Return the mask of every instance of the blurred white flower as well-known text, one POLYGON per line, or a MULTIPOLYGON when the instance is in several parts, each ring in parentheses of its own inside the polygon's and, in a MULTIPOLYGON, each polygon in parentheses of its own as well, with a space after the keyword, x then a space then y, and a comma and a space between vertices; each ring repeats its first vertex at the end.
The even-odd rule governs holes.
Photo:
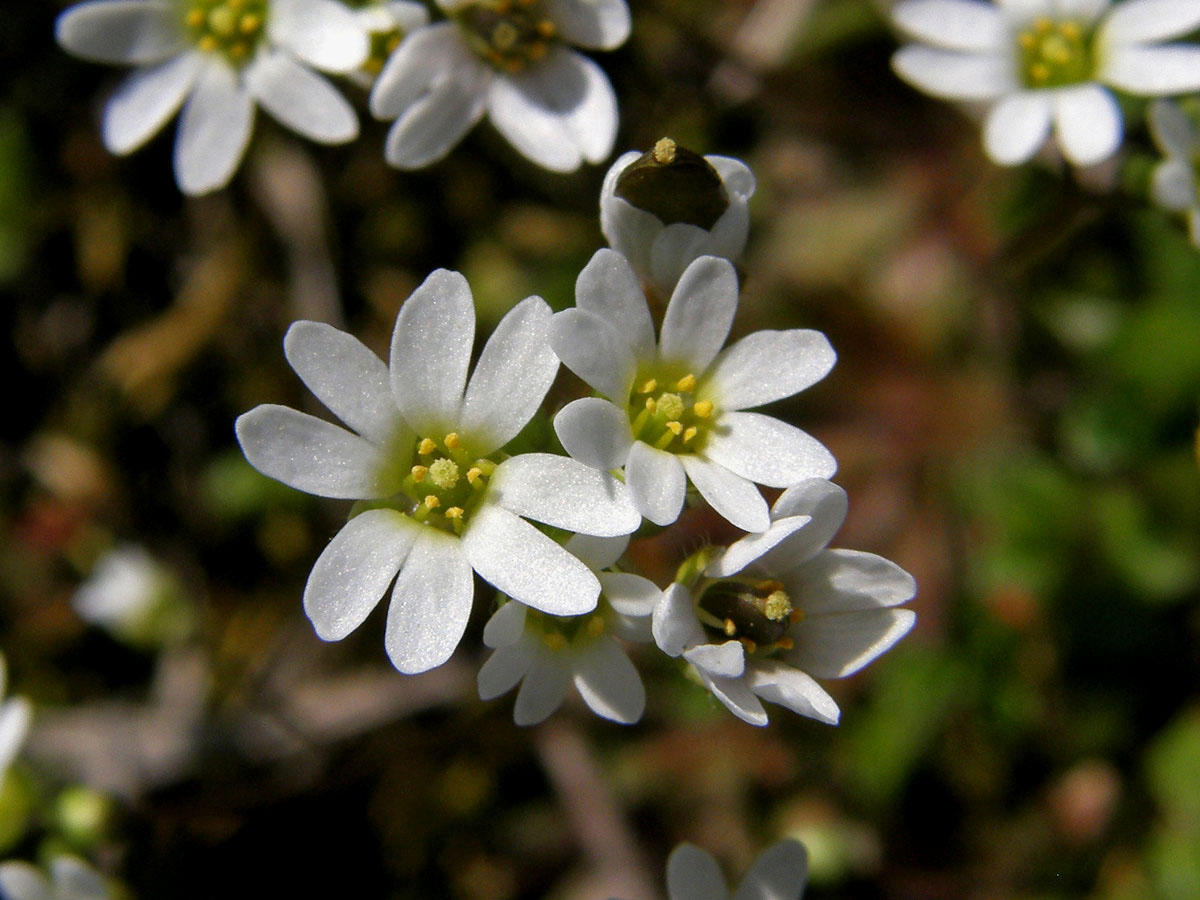
POLYGON ((370 98, 370 109, 378 119, 397 119, 389 132, 384 153, 389 163, 403 169, 419 168, 441 159, 485 114, 510 144, 534 163, 555 172, 572 172, 584 162, 598 163, 610 155, 618 121, 616 98, 607 77, 599 66, 570 47, 612 50, 627 40, 631 19, 625 0, 437 0, 449 19, 420 28, 403 41, 378 77, 370 98))
POLYGON ((177 580, 171 571, 140 546, 126 545, 112 550, 101 558, 86 581, 77 589, 71 604, 81 619, 112 632, 116 637, 138 644, 153 646, 184 636, 190 628, 191 616, 177 580))
POLYGON ((984 146, 989 156, 998 164, 1011 165, 1028 161, 1045 142, 1052 130, 1066 160, 1081 166, 1096 164, 1110 157, 1121 144, 1123 127, 1120 108, 1109 88, 1140 96, 1163 96, 1200 90, 1200 44, 1163 43, 1200 28, 1200 4, 1189 0, 1129 0, 1113 5, 1107 0, 1004 0, 995 5, 975 0, 904 0, 893 9, 893 20, 900 30, 931 47, 910 43, 892 57, 895 72, 923 91, 947 99, 991 103, 984 125, 984 146))
POLYGON ((318 322, 297 322, 289 329, 284 345, 288 361, 312 392, 354 432, 284 406, 261 405, 239 417, 236 433, 248 461, 260 471, 295 488, 324 497, 373 501, 344 527, 316 561, 304 593, 304 606, 320 638, 338 641, 360 625, 395 578, 386 629, 386 648, 398 670, 412 674, 442 664, 458 645, 472 607, 473 571, 512 598, 552 615, 580 615, 595 608, 601 585, 587 566, 522 516, 568 531, 603 536, 630 534, 641 522, 624 485, 612 477, 562 456, 534 452, 505 458, 502 450, 534 415, 557 373, 558 361, 545 339, 551 311, 540 297, 529 297, 505 315, 488 341, 468 381, 475 327, 473 300, 465 279, 458 273, 438 269, 406 300, 396 321, 388 366, 352 336, 318 322))
POLYGON ((601 228, 611 247, 626 257, 643 281, 668 297, 685 268, 700 255, 711 255, 737 261, 746 245, 749 228, 748 201, 755 191, 756 181, 750 169, 738 159, 714 155, 698 157, 664 137, 647 155, 631 151, 620 156, 605 176, 600 198, 601 228))
POLYGON ((103 878, 86 864, 74 857, 58 856, 50 862, 50 879, 38 868, 26 862, 6 862, 0 865, 0 894, 7 900, 110 900, 112 894, 103 878))
POLYGON ((692 844, 682 843, 672 851, 667 864, 667 884, 669 900, 801 900, 808 879, 808 858, 805 846, 796 840, 786 839, 776 843, 760 854, 745 877, 732 894, 716 861, 709 853, 692 844))
POLYGON ((354 8, 356 18, 369 37, 370 47, 367 57, 359 69, 349 74, 351 79, 364 88, 370 88, 386 62, 407 35, 428 24, 429 18, 428 9, 422 4, 408 0, 343 0, 347 5, 354 8))
POLYGON ((768 718, 759 698, 833 725, 841 716, 837 704, 813 678, 840 678, 856 672, 894 645, 915 623, 913 611, 893 608, 915 596, 916 586, 911 576, 897 565, 872 553, 826 548, 847 514, 846 494, 838 485, 814 478, 787 489, 773 505, 771 526, 765 533, 748 536, 730 545, 704 566, 691 588, 678 582, 667 588, 653 615, 655 641, 666 654, 689 661, 701 681, 731 712, 752 725, 767 725, 768 718))
POLYGON ((560 411, 553 425, 570 456, 601 471, 622 468, 639 512, 658 525, 670 525, 682 511, 688 479, 716 511, 742 530, 762 532, 771 524, 767 505, 754 484, 783 487, 809 477, 831 477, 837 464, 827 449, 810 435, 773 417, 744 410, 789 397, 825 377, 836 357, 825 336, 814 330, 758 331, 722 350, 738 304, 738 284, 730 261, 708 256, 697 259, 684 271, 669 302, 658 341, 643 291, 627 259, 611 249, 598 251, 577 279, 576 307, 556 314, 550 325, 550 342, 564 363, 602 396, 575 400, 560 411))
POLYGON ((256 103, 286 126, 308 138, 325 143, 345 143, 358 135, 358 119, 347 100, 313 68, 335 73, 350 73, 363 64, 368 52, 368 36, 352 12, 334 0, 90 0, 63 11, 56 23, 56 41, 71 53, 92 61, 139 66, 106 103, 102 129, 104 144, 113 153, 125 155, 144 145, 182 107, 174 151, 175 179, 184 193, 201 194, 225 187, 240 164, 252 132, 256 103))
POLYGON ((539 613, 514 600, 507 603, 493 615, 485 627, 483 641, 495 650, 477 674, 480 699, 491 700, 521 683, 514 709, 514 721, 519 725, 534 725, 544 720, 560 706, 572 682, 590 709, 597 715, 623 724, 640 720, 645 704, 645 692, 639 675, 616 638, 644 643, 651 640, 650 619, 661 592, 650 580, 631 573, 601 571, 617 561, 628 542, 628 537, 596 538, 576 534, 565 546, 596 572, 602 587, 598 608, 587 616, 565 619, 539 613))
POLYGON ((1192 123, 1176 103, 1159 99, 1151 105, 1148 116, 1149 128, 1156 144, 1165 157, 1153 170, 1152 191, 1155 202, 1165 209, 1185 214, 1192 243, 1200 248, 1200 191, 1197 179, 1197 167, 1200 162, 1200 137, 1192 123))
POLYGON ((2 782, 11 764, 18 754, 28 732, 32 713, 30 702, 24 697, 18 696, 3 700, 7 685, 7 667, 5 657, 0 653, 0 782, 2 782))

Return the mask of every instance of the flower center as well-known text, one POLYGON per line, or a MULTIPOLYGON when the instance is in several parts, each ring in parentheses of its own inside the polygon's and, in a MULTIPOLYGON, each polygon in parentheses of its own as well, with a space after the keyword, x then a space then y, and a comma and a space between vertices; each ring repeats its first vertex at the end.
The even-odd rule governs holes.
POLYGON ((1061 87, 1090 81, 1094 78, 1095 66, 1092 51, 1092 30, 1075 21, 1055 21, 1041 16, 1017 35, 1020 57, 1020 76, 1025 87, 1033 89, 1061 87))
POLYGON ((463 447, 459 434, 452 432, 439 439, 427 436, 418 439, 410 457, 413 462, 392 502, 397 502, 401 511, 417 521, 460 536, 471 514, 480 505, 497 463, 487 458, 475 458, 463 447))
POLYGON ((767 652, 777 649, 791 649, 793 642, 788 633, 790 626, 802 618, 802 613, 794 607, 782 584, 774 580, 733 580, 718 581, 703 590, 698 603, 697 613, 702 623, 711 630, 719 633, 723 639, 737 639, 745 645, 747 652, 753 653, 760 649, 767 652))
POLYGON ((399 46, 405 36, 404 31, 397 27, 384 31, 373 31, 369 33, 369 50, 368 55, 361 67, 364 71, 373 76, 379 74, 387 60, 399 46))
POLYGON ((247 61, 263 36, 269 0, 186 0, 184 23, 193 42, 202 52, 223 54, 232 64, 239 65, 247 61))
POLYGON ((709 400, 696 400, 697 380, 691 372, 681 376, 661 372, 657 375, 640 373, 631 392, 628 408, 634 438, 660 449, 676 453, 689 453, 698 451, 703 447, 715 411, 714 404, 709 400))
POLYGON ((499 70, 510 73, 521 72, 528 64, 544 57, 556 32, 555 24, 543 14, 539 0, 478 0, 455 11, 454 17, 465 33, 468 43, 477 54, 499 70))

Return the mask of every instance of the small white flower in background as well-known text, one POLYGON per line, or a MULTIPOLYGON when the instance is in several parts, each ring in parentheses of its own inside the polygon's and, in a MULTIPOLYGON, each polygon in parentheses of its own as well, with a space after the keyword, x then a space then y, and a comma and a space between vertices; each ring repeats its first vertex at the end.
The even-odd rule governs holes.
POLYGON ((498 323, 468 381, 476 319, 470 289, 461 274, 438 269, 403 304, 394 329, 388 366, 354 337, 319 322, 297 322, 288 330, 284 347, 289 362, 308 387, 353 432, 284 406, 262 405, 240 416, 235 427, 247 460, 261 472, 295 488, 324 497, 374 501, 348 522, 316 561, 305 588, 304 607, 321 639, 340 640, 360 625, 395 579, 386 627, 386 650, 401 672, 416 673, 442 664, 455 649, 467 624, 474 596, 473 571, 515 600, 552 615, 581 615, 595 608, 601 585, 587 566, 523 517, 573 532, 604 536, 629 535, 641 522, 623 483, 563 456, 532 452, 506 458, 502 450, 534 415, 557 373, 558 361, 546 340, 551 308, 536 295, 519 303, 498 323))
POLYGON ((667 864, 667 884, 669 900, 801 900, 808 878, 808 856, 804 845, 795 840, 785 839, 774 844, 759 855, 732 895, 716 860, 707 852, 692 844, 682 843, 672 851, 667 864))
POLYGON ((178 581, 169 569, 157 561, 141 546, 125 545, 104 554, 72 599, 72 606, 82 619, 109 631, 119 638, 140 645, 155 646, 185 636, 191 626, 191 616, 178 581))
POLYGON ((1200 162, 1200 138, 1193 124, 1179 106, 1171 101, 1160 100, 1151 105, 1148 116, 1149 128, 1156 144, 1166 158, 1153 169, 1152 191, 1155 202, 1165 209, 1185 214, 1192 242, 1200 248, 1200 189, 1197 178, 1197 167, 1200 162))
POLYGON ((370 110, 379 119, 396 119, 388 135, 384 154, 391 165, 404 169, 419 168, 441 159, 485 115, 510 144, 534 163, 554 172, 572 172, 584 162, 599 163, 610 155, 618 122, 616 98, 605 73, 593 62, 570 47, 610 50, 622 45, 630 31, 630 14, 625 0, 437 0, 449 19, 420 28, 406 39, 382 70, 370 96, 370 110))
POLYGON ((737 261, 746 245, 749 228, 748 202, 757 185, 751 170, 738 159, 713 155, 701 157, 663 137, 646 155, 633 151, 622 154, 606 174, 600 197, 600 217, 602 230, 611 247, 626 257, 643 281, 668 297, 685 268, 700 255, 711 255, 737 261))
POLYGON ((343 0, 348 6, 352 7, 361 26, 369 36, 370 48, 366 59, 357 71, 350 73, 350 78, 364 88, 370 88, 389 57, 393 54, 407 35, 428 24, 429 18, 428 10, 423 4, 406 0, 343 0))
POLYGON ((349 102, 326 80, 311 69, 347 74, 362 65, 368 54, 368 35, 350 10, 334 0, 93 0, 70 7, 56 20, 57 43, 73 54, 97 62, 139 66, 106 103, 101 134, 108 150, 123 156, 141 147, 182 108, 173 154, 177 184, 186 194, 203 194, 225 186, 238 168, 252 133, 256 103, 288 128, 321 143, 343 143, 358 136, 358 120, 349 102))
POLYGON ((919 89, 945 99, 991 103, 984 125, 984 146, 991 160, 1003 165, 1019 164, 1032 158, 1052 132, 1066 160, 1081 166, 1096 164, 1110 157, 1120 146, 1123 129, 1121 111, 1109 87, 1136 96, 1167 96, 1200 90, 1200 44, 1162 43, 1185 35, 1200 26, 1200 4, 1189 0, 1129 0, 1113 5, 1107 0, 1005 0, 996 5, 976 0, 904 0, 892 10, 893 21, 901 31, 931 47, 913 43, 901 48, 892 59, 896 72, 919 89))
POLYGON ((2 783, 10 766, 18 754, 28 732, 32 713, 30 702, 24 697, 18 696, 3 700, 7 684, 7 666, 4 656, 0 653, 0 783, 2 783))
POLYGON ((916 615, 910 610, 893 608, 915 596, 916 584, 910 575, 894 563, 872 553, 825 548, 844 520, 847 508, 845 491, 830 482, 814 478, 787 489, 772 507, 772 526, 764 533, 745 537, 719 552, 695 577, 669 587, 654 612, 653 627, 656 643, 666 654, 689 661, 702 682, 731 712, 750 724, 765 725, 769 721, 760 697, 831 725, 841 716, 836 703, 813 678, 840 678, 856 672, 890 648, 912 628, 916 615))
POLYGON ((770 525, 768 506, 754 484, 783 487, 809 477, 831 477, 837 465, 829 451, 810 435, 773 417, 744 410, 791 396, 822 379, 831 369, 836 357, 825 336, 814 330, 758 331, 722 350, 738 304, 738 284, 731 262, 705 255, 685 270, 669 302, 658 341, 643 290, 627 260, 614 250, 601 250, 595 254, 576 281, 576 307, 556 314, 550 325, 550 342, 564 363, 602 396, 575 400, 555 416, 555 431, 571 456, 601 471, 622 468, 639 511, 657 525, 671 525, 682 511, 688 479, 716 511, 742 530, 762 532, 770 525))
POLYGON ((40 869, 26 862, 6 862, 0 865, 0 894, 7 900, 110 900, 112 893, 102 877, 86 864, 74 857, 58 856, 51 861, 49 879, 40 869))
POLYGON ((627 545, 628 537, 596 538, 576 534, 565 546, 596 572, 602 587, 599 608, 587 616, 565 619, 543 615, 514 600, 507 603, 492 616, 484 629, 483 642, 496 650, 478 672, 480 699, 489 700, 506 693, 521 682, 514 710, 514 721, 519 725, 536 725, 560 707, 572 682, 590 709, 597 715, 623 724, 639 721, 645 707, 645 691, 637 671, 616 639, 639 642, 651 641, 650 617, 661 592, 653 582, 636 574, 602 571, 615 563, 627 545))

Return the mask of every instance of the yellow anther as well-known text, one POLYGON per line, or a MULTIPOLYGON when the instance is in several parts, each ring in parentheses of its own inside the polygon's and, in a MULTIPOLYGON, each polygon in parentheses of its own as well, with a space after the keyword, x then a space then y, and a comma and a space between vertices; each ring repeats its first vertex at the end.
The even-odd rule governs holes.
POLYGON ((597 615, 590 618, 587 623, 586 630, 588 635, 592 637, 597 637, 604 633, 605 625, 603 618, 597 615))
POLYGON ((546 646, 553 651, 560 651, 565 648, 567 641, 559 632, 551 632, 543 635, 542 639, 546 646))
POLYGON ((692 409, 695 416, 699 418, 705 419, 710 417, 714 409, 714 404, 708 400, 703 400, 694 404, 692 409))
POLYGON ((676 383, 676 390, 683 392, 689 392, 695 389, 697 381, 694 375, 689 373, 689 374, 680 379, 676 383))
POLYGON ((1082 33, 1077 23, 1069 21, 1060 23, 1059 30, 1062 35, 1069 40, 1074 41, 1081 38, 1082 33))
POLYGON ((546 54, 549 46, 544 42, 539 41, 530 44, 526 50, 526 54, 529 60, 534 61, 542 59, 546 54))
POLYGON ((1037 40, 1036 36, 1031 32, 1026 31, 1026 32, 1021 33, 1018 39, 1021 47, 1027 50, 1032 50, 1036 46, 1037 40))
POLYGON ((203 25, 206 18, 205 12, 201 8, 193 7, 187 13, 185 19, 185 24, 191 28, 198 28, 203 25))
POLYGON ((652 414, 656 412, 657 408, 657 402, 653 397, 648 397, 645 402, 645 406, 646 410, 652 414))
POLYGON ((736 624, 731 618, 725 618, 723 621, 723 630, 726 636, 731 637, 735 636, 737 631, 736 624))
POLYGON ((677 147, 675 142, 667 136, 658 140, 655 144, 652 152, 654 160, 660 164, 669 164, 674 162, 677 147))
POLYGON ((657 379, 652 378, 647 381, 639 388, 638 393, 645 394, 649 394, 656 390, 657 386, 657 379))
POLYGON ((239 59, 244 58, 249 52, 249 46, 243 42, 238 42, 231 45, 227 51, 231 59, 239 59))
POLYGON ((431 510, 440 507, 441 501, 435 495, 431 494, 425 497, 423 502, 425 507, 431 510))
POLYGON ((751 639, 746 637, 742 637, 738 640, 743 644, 747 653, 753 654, 757 649, 757 644, 751 639))
POLYGON ((676 436, 679 436, 683 431, 683 427, 681 423, 677 421, 670 421, 665 424, 665 426, 670 432, 676 436))
POLYGON ((494 472, 496 468, 496 463, 490 460, 484 458, 475 460, 475 466, 479 468, 483 475, 490 477, 494 472))
POLYGON ((1048 33, 1054 29, 1054 24, 1049 18, 1043 17, 1039 17, 1033 24, 1034 30, 1042 34, 1048 33))
POLYGON ((466 478, 471 485, 474 485, 478 479, 482 478, 482 470, 477 466, 473 466, 466 474, 466 478))
POLYGON ((253 14, 244 14, 239 21, 239 28, 243 34, 250 35, 257 31, 263 25, 261 16, 253 14))
POLYGON ((775 646, 783 650, 790 650, 794 648, 794 640, 789 636, 786 635, 775 642, 775 646))
POLYGON ((548 39, 552 37, 556 34, 556 27, 554 23, 548 19, 542 19, 537 23, 536 28, 539 35, 548 39))
POLYGON ((245 0, 227 0, 227 4, 231 9, 236 10, 243 8, 245 4, 245 0))
POLYGON ((429 438, 423 438, 418 446, 417 451, 420 455, 431 455, 437 448, 436 442, 429 438))
POLYGON ((683 432, 683 440, 685 444, 694 439, 699 430, 694 426, 690 426, 683 432))
POLYGON ((1043 63, 1036 63, 1030 66, 1030 76, 1036 81, 1042 82, 1048 80, 1051 74, 1048 66, 1043 63))
POLYGON ((429 471, 428 467, 421 465, 414 465, 411 470, 412 477, 415 483, 420 483, 425 479, 429 471))
POLYGON ((205 35, 201 37, 197 43, 198 48, 203 52, 214 52, 218 46, 216 39, 211 35, 205 35))
POLYGON ((461 519, 464 514, 464 510, 460 507, 455 506, 446 509, 444 515, 450 519, 461 519))
POLYGON ((446 435, 444 439, 444 443, 447 448, 452 450, 457 449, 460 445, 460 438, 457 432, 451 432, 446 435))
POLYGON ((510 12, 512 7, 512 3, 511 0, 498 0, 494 7, 496 12, 500 15, 504 15, 510 12))

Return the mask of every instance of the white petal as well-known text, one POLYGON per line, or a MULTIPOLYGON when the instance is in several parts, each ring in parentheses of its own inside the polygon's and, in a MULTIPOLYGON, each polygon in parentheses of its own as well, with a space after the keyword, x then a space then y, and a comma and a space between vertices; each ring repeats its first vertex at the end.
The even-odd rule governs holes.
POLYGON ((419 535, 404 562, 394 588, 386 622, 385 645, 389 658, 401 673, 414 674, 434 668, 449 659, 459 642, 468 622, 474 594, 474 582, 471 569, 457 538, 426 526, 419 535))
POLYGON ((555 433, 571 457, 588 466, 603 470, 621 468, 633 443, 628 416, 624 410, 601 398, 581 398, 568 404, 554 418, 555 433))
POLYGON ((572 172, 584 161, 599 163, 611 153, 617 125, 616 99, 607 77, 599 66, 580 54, 561 46, 551 48, 544 59, 519 74, 496 77, 489 86, 487 105, 491 122, 516 149, 536 164, 555 172, 572 172))
POLYGON ((662 597, 663 592, 651 580, 632 573, 602 573, 598 575, 602 588, 602 595, 612 608, 621 615, 634 618, 651 616, 662 597))
POLYGON ((543 0, 542 7, 545 13, 555 25, 557 35, 563 40, 575 45, 593 49, 611 50, 623 44, 629 35, 631 27, 630 11, 625 0, 543 0))
POLYGON ((473 59, 464 46, 456 26, 447 21, 419 29, 408 36, 388 59, 375 81, 369 99, 370 112, 377 118, 390 119, 399 116, 434 87, 458 74, 478 77, 483 65, 479 60, 473 59))
POLYGON ((110 900, 112 895, 105 881, 99 874, 77 859, 65 855, 54 858, 50 864, 51 877, 58 897, 73 900, 110 900))
POLYGON ((763 330, 748 335, 721 352, 710 371, 706 381, 719 396, 719 406, 726 410, 748 409, 794 395, 821 380, 833 367, 837 356, 824 334, 814 330, 797 329, 788 331, 763 330))
MULTIPOLYGON (((1120 109, 1111 93, 1098 85, 1091 84, 1055 92, 1054 101, 1057 139, 1065 157, 1075 165, 1084 166, 1100 162, 1112 155, 1120 144, 1123 129, 1120 109)), ((1200 67, 1196 73, 1200 77, 1200 67)))
POLYGON ((837 724, 840 717, 840 711, 836 703, 823 688, 807 674, 775 660, 770 660, 747 665, 747 673, 744 680, 753 692, 764 699, 784 706, 797 713, 830 724, 837 724))
MULTIPOLYGON (((625 257, 636 272, 644 275, 649 272, 651 247, 654 237, 663 229, 663 224, 656 216, 636 208, 615 194, 617 182, 624 170, 642 155, 636 151, 628 151, 620 156, 607 172, 603 181, 600 198, 600 218, 602 231, 612 248, 625 257)), ((654 347, 654 332, 651 326, 650 339, 650 349, 654 347)), ((577 295, 577 304, 583 306, 577 295)))
POLYGON ((808 856, 805 846, 796 840, 787 839, 778 842, 759 855, 734 894, 734 900, 799 900, 807 883, 808 865, 808 856))
POLYGON ((678 846, 669 856, 667 866, 667 883, 670 900, 728 900, 729 896, 722 873, 713 857, 705 851, 693 845, 685 843, 678 846))
POLYGON ((1120 46, 1111 48, 1105 59, 1101 77, 1104 83, 1138 96, 1156 96, 1188 93, 1200 90, 1200 46, 1192 44, 1177 44, 1164 46, 1120 46))
POLYGON ((707 577, 726 577, 737 574, 785 541, 793 538, 796 532, 809 526, 812 520, 808 515, 783 518, 774 517, 770 527, 764 532, 745 536, 727 547, 704 571, 707 577))
POLYGON ((1112 0, 1055 0, 1055 12, 1058 17, 1064 20, 1072 20, 1089 25, 1111 8, 1112 0))
POLYGON ((507 595, 533 608, 555 615, 580 615, 594 610, 601 588, 594 574, 580 561, 532 525, 507 510, 495 505, 485 504, 473 514, 461 541, 463 551, 479 575, 507 595))
MULTIPOLYGON (((731 259, 741 253, 745 243, 730 252, 722 252, 713 246, 712 233, 690 223, 673 223, 666 226, 656 235, 651 250, 651 271, 656 286, 664 293, 671 293, 688 266, 701 256, 708 255, 731 259)), ((749 219, 743 208, 742 215, 748 234, 749 219)), ((725 215, 730 214, 727 208, 725 215)))
POLYGON ((229 65, 211 58, 198 75, 194 88, 183 109, 175 143, 174 166, 177 182, 184 193, 196 195, 219 189, 229 182, 241 161, 252 132, 255 110, 253 99, 238 75, 229 65))
POLYGON ((699 378, 719 352, 728 334, 738 303, 737 277, 732 262, 716 257, 702 257, 691 264, 681 277, 669 302, 661 330, 659 350, 662 359, 683 362, 699 378))
POLYGON ((55 22, 55 37, 60 46, 74 55, 97 62, 144 65, 160 62, 186 48, 186 40, 176 7, 165 0, 95 0, 70 6, 55 22))
MULTIPOLYGON (((614 250, 602 249, 596 252, 577 278, 576 285, 576 307, 601 316, 625 339, 635 359, 642 360, 653 358, 656 348, 656 335, 645 296, 629 260, 614 250)), ((633 153, 621 157, 632 162, 639 154, 633 153)))
POLYGON ((653 612, 652 626, 655 643, 667 656, 680 657, 689 649, 705 642, 706 636, 696 614, 691 595, 686 588, 674 582, 663 593, 653 612))
POLYGON ((528 671, 534 659, 534 647, 530 642, 520 641, 498 648, 482 665, 477 676, 477 686, 480 698, 485 701, 493 699, 506 693, 518 684, 528 671))
POLYGON ((1200 6, 1192 0, 1126 0, 1115 5, 1105 18, 1100 30, 1100 40, 1112 43, 1144 43, 1160 41, 1182 36, 1200 27, 1200 6))
POLYGON ((546 338, 551 315, 550 307, 540 297, 532 296, 518 304, 504 316, 488 340, 470 378, 463 401, 459 424, 464 433, 471 435, 473 451, 480 455, 487 455, 508 443, 533 417, 554 380, 560 363, 546 338))
POLYGON ((623 535, 604 537, 582 534, 574 534, 566 543, 565 548, 593 570, 598 572, 616 563, 623 554, 629 543, 629 535, 623 535))
POLYGON ((1002 165, 1015 165, 1028 161, 1038 150, 1048 137, 1051 123, 1052 103, 1051 97, 1046 92, 1021 92, 1006 97, 993 107, 986 118, 984 128, 984 146, 989 157, 995 162, 1002 165))
POLYGON ((992 100, 1018 89, 1018 84, 1012 61, 1005 56, 948 51, 917 45, 906 45, 893 54, 891 64, 896 74, 923 92, 942 99, 965 100, 992 100))
POLYGON ((482 117, 487 106, 480 85, 456 78, 443 81, 405 110, 390 129, 385 143, 385 156, 390 165, 404 170, 425 167, 443 158, 482 117))
POLYGON ((1191 162, 1179 157, 1166 160, 1154 168, 1152 179, 1152 192, 1155 202, 1164 208, 1173 211, 1185 211, 1197 203, 1197 188, 1195 172, 1191 162))
POLYGON ((573 680, 576 688, 590 709, 599 716, 618 722, 628 724, 640 720, 645 707, 645 689, 634 665, 613 639, 601 637, 576 653, 573 660, 573 680))
POLYGON ((625 475, 635 506, 642 515, 657 525, 664 526, 672 524, 679 516, 685 499, 687 482, 686 475, 679 457, 652 447, 641 441, 634 441, 626 462, 625 475))
POLYGON ((348 101, 324 78, 280 52, 263 52, 245 70, 245 81, 250 91, 264 109, 283 125, 312 140, 328 144, 345 143, 358 135, 357 116, 348 101))
POLYGON ((809 478, 829 478, 836 472, 836 460, 823 444, 802 430, 773 417, 751 412, 732 412, 719 415, 703 449, 704 457, 753 482, 776 487, 784 487, 809 478))
POLYGON ((298 320, 289 329, 284 340, 284 352, 289 363, 312 393, 335 415, 352 429, 378 445, 385 445, 394 438, 403 423, 391 393, 387 365, 355 337, 324 323, 298 320))
POLYGON ((733 525, 748 532, 761 532, 766 530, 771 523, 766 502, 751 482, 721 465, 695 455, 684 455, 680 459, 689 479, 712 508, 733 525))
POLYGON ((550 322, 549 339, 554 351, 567 367, 602 395, 621 404, 627 401, 636 371, 636 365, 627 337, 616 330, 611 323, 595 313, 575 307, 555 314, 550 322))
POLYGON ((369 44, 366 32, 360 26, 354 13, 341 4, 330 0, 271 0, 268 28, 272 42, 284 46, 302 60, 319 69, 336 73, 348 73, 362 65, 369 53, 369 44))
POLYGON ((2 781, 8 768, 19 752, 28 732, 32 717, 32 706, 26 698, 18 696, 11 698, 0 705, 0 781, 2 781))
POLYGON ((907 609, 882 608, 829 615, 814 615, 805 618, 801 625, 792 629, 790 633, 795 643, 787 655, 788 662, 800 667, 815 677, 838 678, 854 673, 888 650, 910 630, 915 622, 915 613, 907 609))
POLYGON ((379 602, 395 577, 422 527, 395 510, 377 509, 364 512, 349 521, 319 556, 309 576, 303 595, 304 608, 320 638, 329 641, 341 640, 358 628, 379 602))
POLYGON ((235 424, 237 438, 248 461, 260 472, 304 492, 337 499, 364 499, 382 496, 383 486, 378 478, 384 462, 377 448, 362 438, 328 422, 286 407, 271 404, 258 406, 238 418, 235 424))
POLYGON ((1190 162, 1191 156, 1197 147, 1198 139, 1192 123, 1188 117, 1175 102, 1161 99, 1153 102, 1150 106, 1147 116, 1149 128, 1157 146, 1167 157, 1179 157, 1190 162))
POLYGON ((514 707, 514 721, 517 725, 526 726, 540 723, 561 705, 570 683, 571 672, 561 653, 547 651, 539 653, 535 656, 523 682, 514 707))
POLYGON ((1008 22, 1000 9, 988 3, 971 0, 909 0, 896 5, 892 11, 892 20, 899 29, 918 41, 951 50, 970 51, 1002 50, 1011 37, 1008 22))
POLYGON ((393 0, 384 4, 384 8, 394 24, 406 35, 429 23, 429 13, 427 8, 421 3, 414 0, 393 0))
POLYGON ((53 900, 51 886, 47 878, 35 867, 28 863, 17 861, 11 861, 0 864, 0 891, 7 900, 53 900))
POLYGON ((712 678, 697 670, 700 674, 701 680, 713 695, 735 715, 747 723, 761 727, 768 724, 768 717, 760 702, 748 685, 745 678, 712 678))
POLYGON ((815 556, 827 546, 844 522, 848 509, 848 500, 845 490, 824 479, 816 478, 803 481, 787 489, 776 501, 772 508, 772 517, 777 520, 782 517, 803 516, 812 517, 809 524, 789 537, 778 549, 766 552, 755 567, 780 572, 792 569, 815 556))
POLYGON ((633 505, 628 489, 616 478, 567 457, 543 453, 528 453, 510 458, 497 466, 489 487, 488 502, 497 504, 512 512, 565 530, 604 537, 630 534, 641 524, 641 517, 633 505))
POLYGON ((180 108, 194 84, 203 64, 202 55, 194 53, 185 53, 171 59, 158 66, 137 70, 126 79, 112 96, 105 107, 102 129, 102 135, 105 146, 110 152, 121 155, 134 151, 155 135, 180 108))
POLYGON ((730 640, 719 644, 701 644, 684 652, 684 658, 693 665, 710 677, 737 678, 743 674, 745 667, 745 649, 739 641, 730 640))
POLYGON ((892 606, 910 601, 916 592, 916 584, 911 575, 894 563, 877 555, 861 551, 835 549, 824 551, 794 571, 784 574, 783 578, 790 591, 803 596, 803 608, 807 616, 892 606))
POLYGON ((515 601, 509 601, 499 608, 486 623, 483 633, 484 642, 488 647, 499 648, 513 644, 520 640, 524 631, 527 609, 523 604, 515 601))
POLYGON ((474 340, 475 314, 472 295, 465 278, 457 272, 441 269, 431 273, 403 304, 394 328, 390 353, 390 377, 393 396, 403 416, 420 435, 439 440, 446 432, 456 428, 474 340))

